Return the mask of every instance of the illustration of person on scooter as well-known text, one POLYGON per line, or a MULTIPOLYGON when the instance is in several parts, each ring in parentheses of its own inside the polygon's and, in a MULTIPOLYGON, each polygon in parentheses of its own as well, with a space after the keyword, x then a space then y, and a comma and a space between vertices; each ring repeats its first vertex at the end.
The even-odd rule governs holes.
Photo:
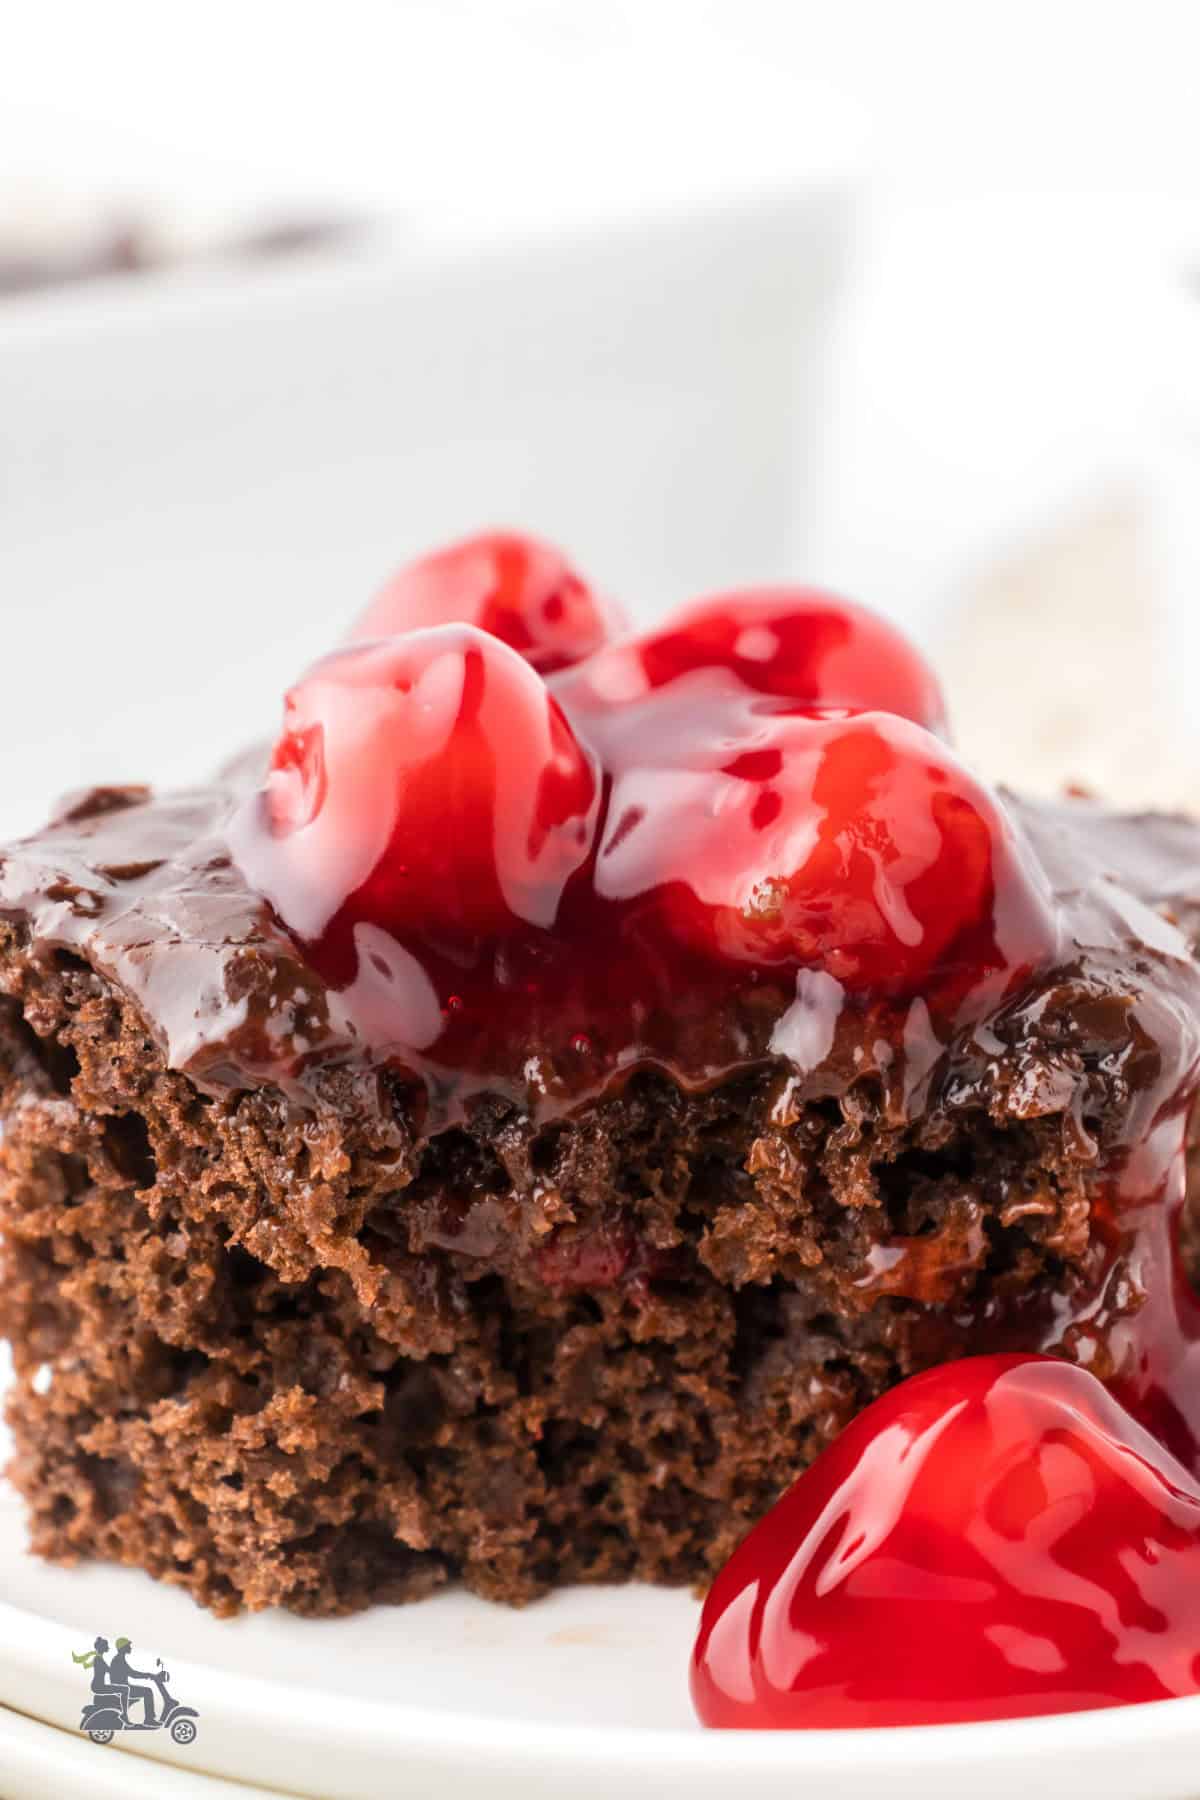
POLYGON ((145 1671, 132 1666, 129 1659, 133 1646, 128 1637, 118 1637, 114 1653, 106 1660, 110 1643, 98 1636, 91 1651, 72 1654, 72 1660, 89 1670, 92 1698, 84 1707, 80 1727, 96 1744, 109 1744, 116 1732, 166 1729, 175 1743, 188 1746, 197 1736, 197 1710, 178 1702, 166 1686, 171 1677, 159 1658, 157 1670, 145 1671), (135 1701, 143 1703, 141 1720, 129 1716, 135 1701), (152 1689, 157 1689, 160 1705, 156 1715, 152 1689), (150 1682, 154 1687, 137 1685, 150 1682))

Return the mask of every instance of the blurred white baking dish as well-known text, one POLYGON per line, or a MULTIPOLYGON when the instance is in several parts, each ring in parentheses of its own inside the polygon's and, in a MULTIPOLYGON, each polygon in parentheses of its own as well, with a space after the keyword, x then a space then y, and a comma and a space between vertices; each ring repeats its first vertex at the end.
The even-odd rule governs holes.
POLYGON ((480 524, 514 522, 563 541, 590 575, 638 612, 731 581, 779 577, 802 567, 822 418, 827 337, 855 192, 849 164, 835 159, 818 171, 723 199, 494 236, 393 233, 341 253, 250 269, 120 279, 0 304, 0 838, 35 824, 51 795, 98 779, 189 779, 275 718, 283 685, 336 637, 376 584, 401 557, 480 524))

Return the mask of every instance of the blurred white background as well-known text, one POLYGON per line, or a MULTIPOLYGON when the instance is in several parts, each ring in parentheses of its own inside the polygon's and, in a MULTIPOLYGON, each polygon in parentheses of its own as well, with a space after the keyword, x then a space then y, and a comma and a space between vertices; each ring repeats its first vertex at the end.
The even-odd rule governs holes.
POLYGON ((1197 728, 1189 681, 1197 640, 1200 342, 1181 279, 1200 242, 1200 113, 1195 104, 1195 11, 1191 5, 753 0, 211 0, 207 4, 0 0, 0 239, 51 244, 103 216, 147 217, 164 243, 193 250, 272 218, 350 216, 378 222, 364 243, 268 266, 210 265, 0 299, 0 832, 32 826, 53 789, 101 777, 187 778, 274 716, 281 685, 338 630, 393 561, 453 531, 501 518, 563 538, 587 569, 644 613, 705 586, 792 575, 841 587, 908 622, 947 670, 960 739, 995 773, 1044 785, 1082 775, 1129 799, 1191 795, 1197 728))

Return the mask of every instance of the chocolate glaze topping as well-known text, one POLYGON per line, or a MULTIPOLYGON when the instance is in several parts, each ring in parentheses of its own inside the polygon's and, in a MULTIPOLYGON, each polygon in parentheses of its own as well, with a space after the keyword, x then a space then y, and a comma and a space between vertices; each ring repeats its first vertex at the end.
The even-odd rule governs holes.
POLYGON ((879 1076, 902 1113, 964 1103, 966 1090, 1003 1089, 1010 1109, 1019 1084, 1028 1112, 1061 1111, 1080 1130, 1107 1129, 1096 1113, 1121 1090, 1124 1138, 1140 1142, 1169 1103, 1190 1093, 1200 1052, 1200 975, 1191 952, 1200 924, 1200 826, 1178 816, 1112 814, 1082 800, 1050 805, 1008 801, 1027 848, 1053 890, 1059 945, 1056 961, 1015 992, 996 991, 982 1015, 977 1001, 956 1020, 933 1022, 923 999, 891 1004, 854 1000, 819 970, 745 981, 722 1010, 690 1009, 683 993, 668 1018, 644 1016, 603 1047, 553 1043, 552 1033, 509 1047, 503 1064, 450 1068, 439 1064, 437 1032, 425 1052, 389 1039, 386 993, 356 977, 340 988, 322 976, 232 861, 224 833, 241 794, 220 784, 157 797, 144 788, 98 788, 65 799, 48 828, 0 856, 0 913, 26 927, 36 952, 74 951, 116 984, 139 1008, 169 1064, 214 1093, 275 1082, 300 1104, 329 1064, 392 1065, 396 1074, 428 1087, 432 1128, 482 1091, 500 1092, 536 1117, 551 1118, 648 1064, 664 1068, 682 1087, 701 1088, 761 1062, 778 1062, 798 1102, 841 1093, 871 1075, 879 1076))

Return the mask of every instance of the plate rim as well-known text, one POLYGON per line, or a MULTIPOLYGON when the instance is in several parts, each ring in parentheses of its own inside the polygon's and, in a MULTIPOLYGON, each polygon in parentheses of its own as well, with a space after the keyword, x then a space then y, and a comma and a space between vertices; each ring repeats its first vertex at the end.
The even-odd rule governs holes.
MULTIPOLYGON (((265 1725, 284 1728, 325 1744, 350 1736, 359 1744, 390 1742, 396 1748, 422 1747, 435 1760, 445 1749, 449 1729, 456 1754, 527 1752, 535 1744, 540 1758, 577 1761, 582 1751, 612 1769, 653 1767, 681 1773, 694 1766, 789 1771, 912 1767, 977 1765, 984 1751, 993 1762, 1119 1750, 1136 1738, 1140 1748, 1200 1739, 1200 1695, 1023 1718, 928 1725, 762 1731, 722 1731, 651 1726, 506 1719, 499 1715, 338 1696, 336 1733, 311 1730, 319 1708, 298 1708, 296 1690, 268 1677, 227 1673, 212 1663, 171 1655, 190 1691, 233 1726, 261 1731, 265 1725)), ((52 1618, 0 1600, 0 1664, 37 1672, 45 1688, 68 1690, 69 1678, 61 1669, 63 1627, 52 1618), (14 1658, 9 1647, 20 1641, 26 1654, 14 1658)), ((137 1748, 152 1754, 152 1741, 137 1748)))

